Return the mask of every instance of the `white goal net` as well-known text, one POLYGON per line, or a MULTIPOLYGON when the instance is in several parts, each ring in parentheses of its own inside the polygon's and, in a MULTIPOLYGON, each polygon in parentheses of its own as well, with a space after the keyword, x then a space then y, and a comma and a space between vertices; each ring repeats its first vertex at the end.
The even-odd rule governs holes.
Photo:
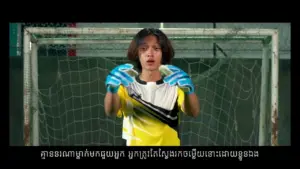
MULTIPOLYGON (((141 28, 73 28, 45 27, 34 27, 30 25, 24 28, 24 49, 23 53, 24 59, 24 132, 26 145, 122 145, 121 133, 122 129, 122 118, 106 117, 103 105, 106 91, 104 83, 107 74, 117 65, 128 62, 126 55, 129 44, 133 37, 141 28)), ((196 118, 183 116, 180 122, 180 136, 182 145, 199 146, 197 145, 212 146, 216 145, 235 146, 245 145, 249 146, 264 145, 277 145, 277 111, 278 55, 278 38, 276 30, 256 29, 238 29, 166 28, 162 28, 174 45, 175 53, 173 64, 185 70, 192 78, 200 103, 200 115, 196 118)))

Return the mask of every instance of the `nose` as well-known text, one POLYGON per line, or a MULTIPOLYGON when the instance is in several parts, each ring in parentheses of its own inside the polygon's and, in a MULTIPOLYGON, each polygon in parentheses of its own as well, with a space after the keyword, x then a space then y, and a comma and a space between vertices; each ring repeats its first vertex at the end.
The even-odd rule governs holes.
POLYGON ((147 52, 147 56, 150 57, 152 57, 154 52, 154 49, 150 48, 149 48, 147 52))

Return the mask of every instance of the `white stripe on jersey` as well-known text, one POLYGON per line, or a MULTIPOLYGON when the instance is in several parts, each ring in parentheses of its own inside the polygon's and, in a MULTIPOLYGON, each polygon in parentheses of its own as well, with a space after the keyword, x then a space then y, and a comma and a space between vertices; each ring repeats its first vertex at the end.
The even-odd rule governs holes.
POLYGON ((126 140, 127 140, 127 144, 129 140, 137 140, 141 141, 141 139, 132 135, 133 131, 133 125, 134 127, 132 116, 127 116, 129 117, 124 117, 123 124, 123 128, 126 128, 127 130, 127 132, 123 131, 122 132, 122 138, 126 140))

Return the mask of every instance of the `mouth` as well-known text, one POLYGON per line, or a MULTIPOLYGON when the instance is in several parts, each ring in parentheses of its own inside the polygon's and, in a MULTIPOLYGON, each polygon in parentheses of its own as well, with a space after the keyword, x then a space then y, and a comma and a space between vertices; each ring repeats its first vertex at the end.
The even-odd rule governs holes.
POLYGON ((151 63, 150 64, 155 62, 153 61, 155 60, 148 60, 147 63, 151 63))

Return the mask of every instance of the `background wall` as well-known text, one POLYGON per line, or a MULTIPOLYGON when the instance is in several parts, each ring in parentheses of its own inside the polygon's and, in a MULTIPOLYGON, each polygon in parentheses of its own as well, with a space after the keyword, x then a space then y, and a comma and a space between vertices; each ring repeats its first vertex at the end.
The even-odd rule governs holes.
MULTIPOLYGON (((66 57, 67 53, 66 46, 53 45, 39 49, 39 83, 41 104, 40 108, 41 144, 91 144, 96 145, 100 144, 111 145, 122 144, 120 140, 122 120, 118 119, 105 117, 103 110, 103 101, 105 92, 104 81, 107 74, 112 68, 118 64, 126 62, 124 50, 118 50, 123 52, 124 57, 120 58, 121 52, 112 52, 112 57, 84 57, 92 52, 86 52, 87 47, 81 49, 80 57, 66 57)), ((195 119, 183 116, 181 124, 181 135, 183 145, 252 145, 257 144, 258 139, 260 80, 260 59, 261 55, 254 55, 258 53, 253 51, 253 58, 241 59, 230 59, 218 69, 217 73, 197 81, 197 76, 216 64, 221 59, 204 59, 198 56, 190 57, 177 55, 173 63, 191 74, 196 86, 196 91, 200 99, 201 109, 201 115, 195 119)), ((240 23, 236 24, 224 23, 164 23, 164 27, 207 28, 279 28, 280 41, 279 100, 279 145, 290 145, 290 25, 281 23, 271 24, 256 24, 240 23)), ((23 59, 17 52, 11 52, 10 61, 10 145, 23 145, 23 105, 23 59)), ((76 27, 160 27, 159 23, 83 23, 77 23, 76 27)), ((11 51, 20 48, 12 42, 10 45, 11 51)), ((11 34, 12 38, 17 38, 18 29, 14 27, 15 33, 11 34)), ((53 24, 64 28, 68 24, 53 24)), ((103 53, 94 53, 94 55, 103 55, 103 53)), ((51 24, 45 24, 41 26, 48 26, 51 24)), ((251 50, 262 50, 260 48, 251 50)))

